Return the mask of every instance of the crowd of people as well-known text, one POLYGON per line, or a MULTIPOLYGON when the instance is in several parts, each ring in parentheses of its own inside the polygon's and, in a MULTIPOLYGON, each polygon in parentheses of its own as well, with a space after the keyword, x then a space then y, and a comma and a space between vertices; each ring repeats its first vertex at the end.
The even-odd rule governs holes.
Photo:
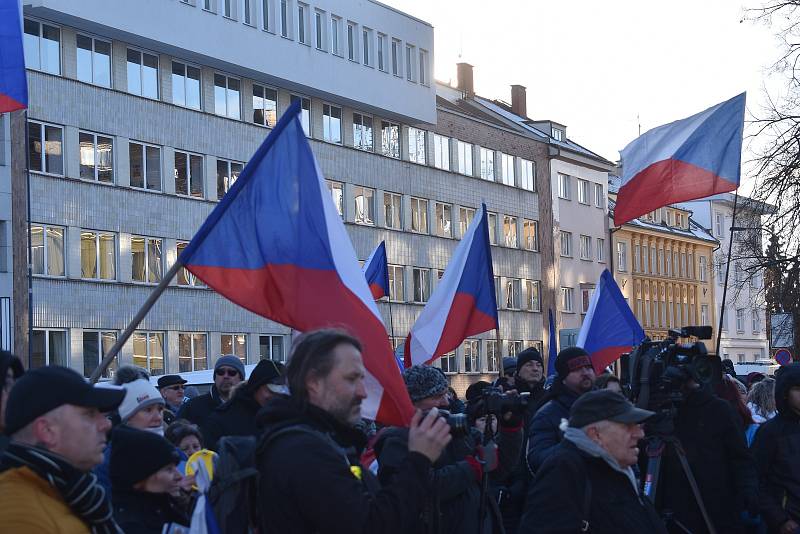
POLYGON ((184 377, 165 374, 154 383, 143 369, 122 365, 111 382, 92 385, 70 368, 51 366, 26 371, 17 357, 0 352, 0 374, 4 379, 0 403, 0 523, 4 532, 187 533, 199 498, 196 459, 216 450, 218 474, 206 496, 215 514, 220 531, 294 534, 337 533, 489 534, 576 533, 800 533, 800 364, 785 365, 773 378, 753 374, 742 381, 727 373, 713 387, 686 379, 671 417, 666 442, 676 438, 678 445, 653 451, 646 436, 665 426, 665 412, 633 406, 618 378, 609 372, 596 377, 590 356, 582 348, 565 348, 555 359, 555 376, 546 381, 543 358, 534 347, 502 361, 504 375, 493 383, 479 381, 468 388, 462 403, 439 368, 415 365, 402 373, 415 412, 408 427, 380 427, 362 418, 361 405, 367 395, 361 342, 340 330, 320 330, 302 335, 293 346, 287 366, 264 359, 247 375, 239 357, 224 354, 214 363, 214 380, 208 392, 190 397, 184 377), (643 481, 652 481, 652 457, 662 458, 655 493, 644 492, 643 481), (233 450, 240 469, 226 480, 233 450), (680 451, 684 454, 692 477, 687 475, 680 451))

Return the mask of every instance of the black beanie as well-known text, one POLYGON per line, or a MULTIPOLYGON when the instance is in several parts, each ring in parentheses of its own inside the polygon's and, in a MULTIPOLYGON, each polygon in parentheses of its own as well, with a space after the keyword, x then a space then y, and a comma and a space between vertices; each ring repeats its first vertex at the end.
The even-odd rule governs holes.
POLYGON ((542 357, 538 350, 534 347, 529 347, 521 352, 517 355, 516 366, 516 370, 519 371, 524 365, 530 361, 535 361, 539 362, 544 367, 544 362, 542 357))
POLYGON ((109 473, 113 488, 120 489, 129 489, 171 463, 178 464, 180 460, 180 456, 176 448, 164 438, 152 432, 136 429, 126 425, 120 425, 112 432, 109 473))
POLYGON ((592 363, 588 352, 579 347, 569 347, 560 351, 556 357, 555 366, 558 377, 561 379, 565 378, 569 373, 583 367, 592 367, 592 363))

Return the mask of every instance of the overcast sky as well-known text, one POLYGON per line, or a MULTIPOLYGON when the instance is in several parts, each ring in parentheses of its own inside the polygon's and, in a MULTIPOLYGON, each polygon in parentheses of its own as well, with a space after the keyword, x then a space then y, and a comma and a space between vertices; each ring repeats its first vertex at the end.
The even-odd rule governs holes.
POLYGON ((440 81, 455 81, 455 64, 460 60, 474 65, 475 89, 479 95, 510 101, 510 84, 527 86, 529 117, 565 123, 569 137, 614 162, 619 158, 618 151, 637 136, 639 121, 642 131, 686 117, 747 90, 749 110, 757 111, 762 106, 765 71, 778 56, 778 45, 771 28, 743 20, 745 3, 735 0, 493 0, 382 0, 388 4, 433 24, 435 31, 435 75, 440 81))

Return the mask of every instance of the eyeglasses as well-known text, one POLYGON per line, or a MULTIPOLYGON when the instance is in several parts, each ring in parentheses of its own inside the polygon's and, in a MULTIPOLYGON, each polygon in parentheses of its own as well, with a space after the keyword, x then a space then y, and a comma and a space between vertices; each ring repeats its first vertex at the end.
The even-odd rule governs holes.
POLYGON ((215 375, 218 376, 226 376, 231 377, 238 376, 238 371, 234 369, 226 369, 220 368, 215 371, 215 375))
POLYGON ((176 391, 179 390, 183 390, 185 389, 184 385, 180 384, 176 385, 168 386, 164 388, 162 389, 164 389, 176 391))

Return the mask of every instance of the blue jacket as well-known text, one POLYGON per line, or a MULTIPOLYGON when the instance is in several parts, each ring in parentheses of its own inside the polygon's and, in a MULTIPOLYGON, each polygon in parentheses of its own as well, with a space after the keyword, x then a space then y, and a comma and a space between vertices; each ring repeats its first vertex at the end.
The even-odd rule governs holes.
POLYGON ((555 382, 547 396, 551 398, 536 412, 528 426, 528 443, 527 456, 528 466, 534 473, 539 470, 546 459, 553 453, 563 437, 563 433, 559 427, 562 419, 568 419, 571 406, 580 395, 570 390, 560 382, 555 382))

